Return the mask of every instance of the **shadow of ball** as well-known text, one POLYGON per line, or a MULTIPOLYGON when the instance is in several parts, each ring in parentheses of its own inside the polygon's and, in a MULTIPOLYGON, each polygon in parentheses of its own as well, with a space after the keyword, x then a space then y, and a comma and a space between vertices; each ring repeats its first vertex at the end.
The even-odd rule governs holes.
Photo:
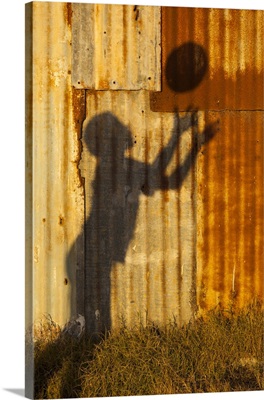
POLYGON ((187 42, 176 48, 172 51, 168 57, 166 65, 165 72, 166 80, 168 85, 173 91, 178 92, 182 92, 191 91, 199 85, 203 78, 207 70, 208 66, 208 61, 207 56, 202 46, 192 42, 187 42))

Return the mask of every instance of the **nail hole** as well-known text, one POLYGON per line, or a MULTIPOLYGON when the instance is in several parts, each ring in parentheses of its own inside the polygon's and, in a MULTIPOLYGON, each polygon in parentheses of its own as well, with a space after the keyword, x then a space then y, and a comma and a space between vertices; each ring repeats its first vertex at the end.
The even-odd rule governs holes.
POLYGON ((42 222, 45 223, 46 221, 45 217, 44 219, 43 217, 42 222))
POLYGON ((68 279, 66 277, 64 280, 64 285, 68 285, 68 279))
POLYGON ((148 80, 151 80, 151 77, 148 77, 148 80))

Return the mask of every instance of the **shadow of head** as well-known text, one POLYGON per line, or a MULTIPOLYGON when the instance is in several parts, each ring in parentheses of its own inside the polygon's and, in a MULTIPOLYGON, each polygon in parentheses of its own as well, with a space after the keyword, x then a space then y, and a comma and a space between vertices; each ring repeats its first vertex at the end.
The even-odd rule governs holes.
POLYGON ((165 75, 168 86, 175 92, 182 92, 191 91, 199 85, 203 78, 208 68, 208 59, 205 51, 203 47, 193 42, 187 42, 174 49, 169 55, 166 64, 165 71, 165 75))
POLYGON ((85 129, 84 135, 84 139, 90 153, 98 157, 109 157, 114 151, 115 157, 122 156, 126 150, 132 147, 133 145, 132 135, 128 127, 121 123, 112 113, 108 112, 104 112, 92 118, 89 122, 85 129))

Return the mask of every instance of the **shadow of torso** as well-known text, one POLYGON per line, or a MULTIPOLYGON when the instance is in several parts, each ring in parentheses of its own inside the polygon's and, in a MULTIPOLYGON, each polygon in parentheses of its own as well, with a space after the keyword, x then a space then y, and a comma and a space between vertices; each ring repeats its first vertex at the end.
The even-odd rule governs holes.
MULTIPOLYGON (((90 154, 96 157, 96 165, 93 181, 88 189, 93 191, 92 201, 89 205, 89 213, 82 231, 71 248, 67 258, 67 272, 71 285, 71 301, 72 315, 80 313, 85 316, 86 324, 86 329, 90 334, 111 329, 111 271, 114 263, 124 264, 128 248, 135 232, 140 199, 141 195, 150 196, 154 194, 156 190, 178 190, 181 186, 195 161, 198 151, 196 137, 193 142, 185 159, 169 177, 165 176, 165 171, 173 155, 181 135, 184 131, 196 125, 197 121, 195 113, 188 113, 181 118, 175 112, 174 125, 169 143, 161 150, 152 164, 138 161, 132 158, 130 150, 134 143, 130 130, 111 113, 103 113, 93 118, 88 124, 84 133, 84 138, 90 154), (85 248, 84 263, 84 269, 81 259, 78 266, 78 251, 82 252, 85 248)), ((215 133, 215 126, 209 126, 204 131, 204 142, 211 140, 215 133)))

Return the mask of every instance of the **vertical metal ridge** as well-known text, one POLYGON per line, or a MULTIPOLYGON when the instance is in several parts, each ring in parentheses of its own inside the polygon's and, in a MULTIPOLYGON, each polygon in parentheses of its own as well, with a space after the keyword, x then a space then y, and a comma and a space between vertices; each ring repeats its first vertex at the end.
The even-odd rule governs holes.
MULTIPOLYGON (((237 215, 241 225, 241 229, 239 233, 240 247, 240 252, 241 256, 240 265, 241 272, 240 276, 243 283, 244 281, 244 289, 241 293, 241 299, 243 305, 245 303, 246 295, 246 271, 245 267, 246 261, 246 248, 247 244, 245 239, 247 230, 245 225, 246 219, 245 211, 246 199, 246 189, 245 185, 241 185, 241 189, 240 191, 241 197, 240 199, 241 213, 237 215)), ((245 175, 246 163, 247 157, 246 157, 248 145, 245 145, 245 135, 246 133, 243 128, 241 119, 239 122, 240 132, 243 132, 240 138, 241 152, 240 175, 240 182, 245 179, 245 175)))
POLYGON ((190 208, 191 210, 192 230, 190 239, 193 244, 191 251, 190 263, 189 267, 191 276, 191 284, 189 288, 189 292, 191 309, 190 317, 193 317, 197 311, 197 292, 196 287, 197 265, 197 257, 196 253, 197 243, 197 184, 197 169, 198 147, 198 137, 197 139, 198 130, 195 124, 195 120, 193 115, 191 115, 191 128, 192 132, 191 134, 192 158, 194 162, 193 167, 191 171, 191 191, 190 195, 191 203, 190 208))
MULTIPOLYGON (((145 214, 144 216, 146 229, 144 233, 144 246, 143 251, 145 252, 146 256, 145 280, 146 284, 146 317, 150 319, 155 318, 152 314, 152 308, 153 298, 155 295, 151 283, 153 280, 153 272, 151 267, 150 254, 150 239, 148 233, 151 228, 151 223, 149 219, 149 204, 147 196, 143 201, 145 214)), ((145 170, 146 176, 145 181, 143 185, 148 189, 149 183, 149 169, 147 165, 149 162, 148 152, 149 148, 149 142, 151 142, 151 133, 149 132, 149 128, 148 119, 146 115, 146 105, 140 104, 139 111, 141 114, 142 120, 145 127, 146 134, 144 139, 142 137, 141 140, 144 140, 144 155, 143 161, 145 162, 145 170)), ((140 191, 144 190, 143 186, 140 191)))
MULTIPOLYGON (((183 248, 182 244, 183 240, 182 229, 182 206, 181 208, 182 203, 181 188, 180 188, 177 194, 177 219, 178 229, 177 233, 178 237, 178 263, 177 267, 178 271, 178 286, 179 306, 178 304, 179 310, 179 323, 181 324, 183 321, 183 278, 182 269, 184 261, 183 256, 183 248)), ((177 165, 180 165, 182 161, 182 157, 181 146, 182 142, 181 135, 181 127, 178 119, 177 128, 178 132, 177 133, 179 137, 178 144, 176 151, 177 155, 177 165)), ((180 180, 182 177, 182 172, 180 169, 179 178, 180 180)))
MULTIPOLYGON (((41 122, 43 126, 38 126, 38 121, 34 117, 33 140, 34 151, 33 160, 33 193, 34 199, 37 203, 34 211, 34 237, 35 245, 34 249, 35 259, 34 283, 36 284, 38 280, 39 268, 39 258, 42 258, 43 264, 48 266, 42 277, 42 290, 47 294, 49 290, 49 264, 47 251, 50 247, 50 236, 51 232, 50 221, 47 217, 49 214, 49 202, 47 197, 43 198, 43 194, 48 195, 47 191, 49 172, 49 164, 43 164, 42 167, 45 172, 42 182, 43 186, 38 185, 34 180, 36 174, 35 170, 36 168, 35 163, 40 157, 41 151, 47 154, 49 150, 48 141, 48 135, 39 135, 38 141, 36 141, 36 131, 44 127, 46 122, 44 118, 41 122), (39 225, 39 230, 35 229, 37 224, 39 225), (46 231, 42 234, 42 229, 46 231), (43 222, 46 218, 47 223, 43 222), (41 249, 41 241, 43 245, 41 249), (44 201, 40 202, 42 198, 44 201)), ((39 74, 41 80, 38 91, 33 88, 34 95, 34 101, 40 100, 40 107, 38 110, 43 116, 44 110, 43 104, 47 104, 47 114, 50 110, 49 104, 49 87, 50 81, 49 76, 40 73, 41 67, 34 63, 34 58, 33 61, 34 66, 33 73, 39 74)), ((42 51, 46 53, 48 58, 49 51, 48 46, 48 41, 50 38, 50 32, 47 30, 47 40, 42 45, 34 40, 33 51, 33 57, 42 51)), ((38 296, 36 300, 37 303, 34 311, 43 310, 50 310, 50 305, 48 302, 49 296, 38 296)), ((46 31, 45 26, 45 20, 43 19, 39 24, 39 28, 44 32, 46 31)), ((35 15, 35 10, 33 5, 33 39, 35 32, 35 23, 34 19, 35 15)), ((50 10, 48 8, 46 13, 50 14, 50 10)), ((37 291, 40 291, 40 287, 37 287, 37 291)), ((35 78, 33 74, 33 82, 34 82, 35 78)))
MULTIPOLYGON (((263 163, 259 162, 263 157, 264 152, 263 139, 263 135, 264 123, 262 119, 262 123, 257 127, 256 144, 256 174, 254 184, 255 184, 256 198, 256 204, 260 204, 256 211, 256 221, 260 221, 264 221, 264 206, 263 202, 264 184, 264 176, 263 163)), ((264 236, 264 223, 262 222, 262 224, 258 223, 256 225, 256 229, 255 240, 257 249, 256 252, 256 268, 255 281, 257 296, 259 298, 263 297, 264 291, 263 285, 264 279, 264 271, 263 264, 258 260, 263 260, 264 236)))
MULTIPOLYGON (((33 256, 34 252, 33 239, 33 158, 33 45, 33 20, 32 3, 25 5, 25 88, 25 169, 25 325, 26 329, 33 324, 33 304, 34 300, 33 295, 33 256)), ((32 380, 33 374, 31 370, 26 371, 26 396, 33 397, 33 384, 32 380)))
MULTIPOLYGON (((160 275, 161 281, 160 290, 162 295, 161 296, 161 307, 166 313, 166 298, 167 294, 166 287, 166 265, 165 267, 166 259, 166 229, 165 224, 166 224, 165 220, 166 216, 166 203, 165 198, 167 190, 166 186, 161 193, 160 200, 160 204, 161 224, 160 222, 161 227, 160 232, 161 230, 161 244, 162 242, 161 249, 162 253, 161 262, 161 277, 160 275)), ((163 181, 162 177, 164 174, 164 169, 165 167, 163 159, 161 159, 160 166, 160 182, 161 186, 163 181)), ((161 126, 160 134, 161 140, 160 145, 160 149, 164 148, 164 136, 163 138, 164 132, 161 126)), ((161 317, 162 319, 162 324, 164 321, 164 313, 161 317)))

